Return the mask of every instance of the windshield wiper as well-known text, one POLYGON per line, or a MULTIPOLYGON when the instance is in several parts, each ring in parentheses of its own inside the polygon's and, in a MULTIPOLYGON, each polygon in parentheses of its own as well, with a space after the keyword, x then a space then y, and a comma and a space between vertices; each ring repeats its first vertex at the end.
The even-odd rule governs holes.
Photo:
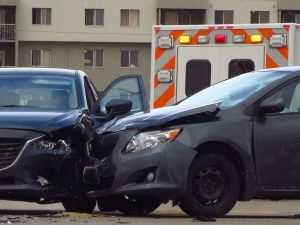
POLYGON ((23 105, 16 105, 12 104, 10 105, 0 105, 0 107, 37 107, 37 106, 23 105))

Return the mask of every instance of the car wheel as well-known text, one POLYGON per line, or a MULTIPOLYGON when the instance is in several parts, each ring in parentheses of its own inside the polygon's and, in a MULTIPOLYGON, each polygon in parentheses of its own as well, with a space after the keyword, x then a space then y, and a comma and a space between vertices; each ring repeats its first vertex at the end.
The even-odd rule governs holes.
POLYGON ((94 209, 96 205, 96 200, 94 199, 89 199, 85 197, 76 197, 72 198, 67 198, 63 199, 62 204, 66 211, 71 212, 89 213, 93 212, 94 209))
POLYGON ((118 196, 110 196, 106 197, 102 197, 97 200, 98 209, 102 212, 110 212, 117 211, 117 205, 120 197, 118 196))
POLYGON ((189 174, 186 193, 179 206, 186 213, 191 216, 199 216, 201 215, 211 217, 218 217, 223 216, 229 212, 233 208, 239 197, 240 183, 239 174, 234 164, 223 155, 219 154, 210 153, 208 154, 201 154, 195 159, 190 169, 189 174))
POLYGON ((161 203, 162 202, 157 199, 151 196, 140 196, 132 198, 126 196, 122 196, 119 200, 117 210, 126 215, 145 215, 150 213, 157 209, 160 205, 161 203))

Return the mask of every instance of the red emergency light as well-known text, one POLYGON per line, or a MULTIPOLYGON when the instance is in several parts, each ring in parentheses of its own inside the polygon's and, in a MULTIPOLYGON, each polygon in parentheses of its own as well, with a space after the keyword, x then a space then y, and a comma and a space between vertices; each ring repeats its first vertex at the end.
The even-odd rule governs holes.
POLYGON ((226 43, 227 41, 227 36, 225 35, 215 35, 215 43, 222 44, 222 43, 226 43))

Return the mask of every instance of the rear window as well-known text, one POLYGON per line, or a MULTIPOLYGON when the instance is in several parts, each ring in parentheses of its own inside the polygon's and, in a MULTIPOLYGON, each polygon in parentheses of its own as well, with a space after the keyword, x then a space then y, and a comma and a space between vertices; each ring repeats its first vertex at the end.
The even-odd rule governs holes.
POLYGON ((188 97, 210 86, 211 84, 211 63, 207 60, 192 60, 186 63, 186 85, 185 90, 187 98, 188 97))
POLYGON ((240 75, 244 73, 250 72, 255 70, 255 65, 253 61, 254 60, 248 59, 235 59, 231 61, 230 61, 229 65, 228 78, 232 78, 236 76, 240 75))

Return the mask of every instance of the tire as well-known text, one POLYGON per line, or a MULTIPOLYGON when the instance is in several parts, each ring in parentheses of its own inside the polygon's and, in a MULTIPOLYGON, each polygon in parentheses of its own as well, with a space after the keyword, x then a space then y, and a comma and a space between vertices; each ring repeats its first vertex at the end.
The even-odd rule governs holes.
POLYGON ((62 201, 62 204, 66 211, 69 212, 90 213, 92 213, 96 205, 96 200, 94 199, 90 199, 83 197, 75 197, 73 198, 67 198, 62 201))
POLYGON ((97 201, 98 209, 102 212, 110 212, 117 211, 117 207, 118 203, 120 197, 118 196, 110 196, 106 197, 103 197, 98 199, 97 201))
POLYGON ((118 202, 118 205, 117 210, 126 215, 131 215, 140 216, 148 214, 154 211, 160 206, 161 202, 157 199, 151 196, 140 196, 132 198, 125 196, 121 196, 118 202))
POLYGON ((240 187, 240 177, 234 164, 223 155, 215 153, 207 153, 205 154, 200 154, 194 161, 190 169, 188 179, 187 190, 179 206, 186 213, 191 216, 197 216, 220 217, 228 213, 234 206, 238 200, 240 187))

